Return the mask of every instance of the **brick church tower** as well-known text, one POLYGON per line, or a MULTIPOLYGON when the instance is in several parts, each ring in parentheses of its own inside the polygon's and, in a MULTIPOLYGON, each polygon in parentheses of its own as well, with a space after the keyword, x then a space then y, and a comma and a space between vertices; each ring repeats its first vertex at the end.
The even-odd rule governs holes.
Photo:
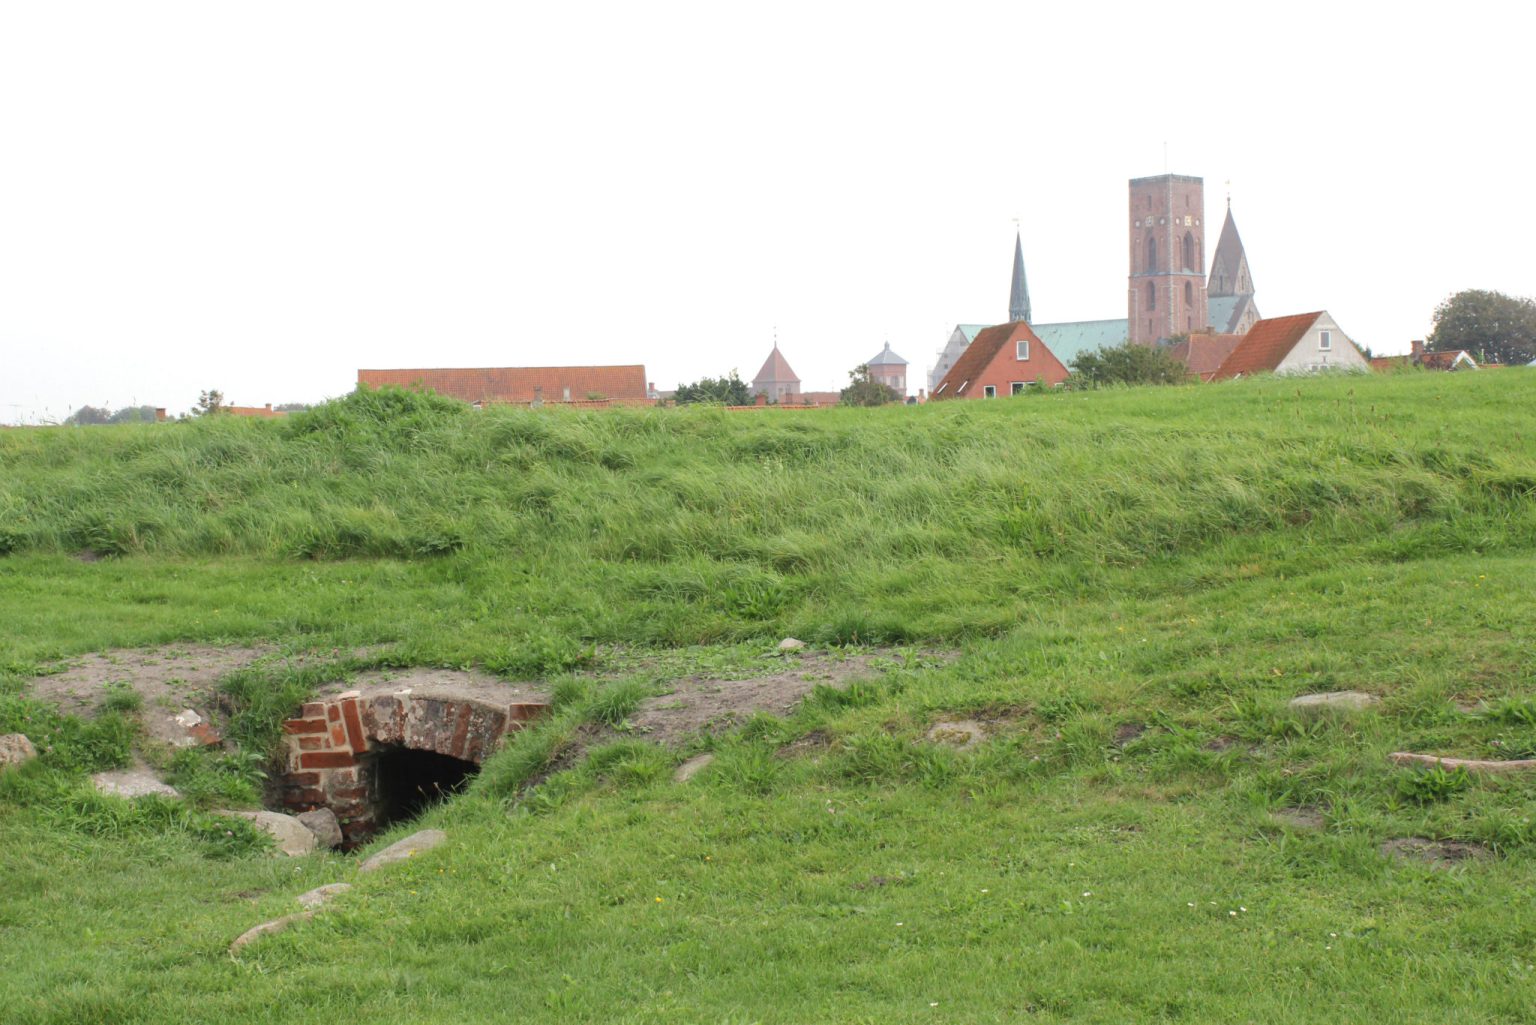
POLYGON ((1208 327, 1208 301, 1204 269, 1203 178, 1166 174, 1130 180, 1128 332, 1131 342, 1150 345, 1167 338, 1208 327))

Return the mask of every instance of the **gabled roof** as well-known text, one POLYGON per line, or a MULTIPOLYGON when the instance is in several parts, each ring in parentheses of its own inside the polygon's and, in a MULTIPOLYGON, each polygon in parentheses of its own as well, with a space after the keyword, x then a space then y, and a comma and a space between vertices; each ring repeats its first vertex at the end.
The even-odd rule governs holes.
POLYGON ((1466 350, 1451 350, 1447 351, 1430 351, 1420 354, 1416 361, 1419 365, 1429 369, 1450 370, 1463 363, 1474 369, 1478 369, 1478 365, 1466 350))
POLYGON ((968 343, 973 342, 977 335, 989 325, 981 324, 957 324, 957 330, 961 331, 968 343))
POLYGON ((1040 340, 1027 323, 1017 322, 992 326, 981 331, 935 389, 932 397, 941 398, 964 397, 966 393, 963 389, 983 373, 997 354, 1008 342, 1016 337, 1027 337, 1036 341, 1040 340))
POLYGON ((1244 314, 1254 301, 1252 293, 1240 295, 1211 297, 1208 302, 1208 323, 1219 333, 1233 333, 1241 322, 1244 314))
POLYGON ((776 344, 760 370, 753 380, 754 387, 766 383, 799 383, 800 379, 790 367, 776 344))
POLYGON ((1275 370, 1322 314, 1322 310, 1303 314, 1262 320, 1256 323, 1222 363, 1215 374, 1216 378, 1230 378, 1238 375, 1275 370))
POLYGON ((567 388, 572 401, 586 400, 591 393, 612 400, 647 400, 647 383, 643 365, 617 366, 436 369, 408 369, 358 370, 358 381, 371 387, 394 386, 410 389, 426 389, 467 402, 531 402, 537 395, 547 402, 562 402, 567 388))
POLYGON ((1227 297, 1254 293, 1254 289, 1244 249, 1229 206, 1213 261, 1207 292, 1209 298, 1227 297))
POLYGON ((1128 339, 1128 321, 1123 319, 1031 325, 1032 331, 1064 366, 1068 366, 1083 352, 1118 346, 1128 339))
POLYGON ((870 367, 887 365, 898 366, 907 366, 908 362, 892 351, 887 341, 882 352, 875 357, 866 362, 870 367))
POLYGON ((1199 332, 1188 335, 1187 339, 1169 347, 1168 355, 1176 361, 1184 363, 1188 374, 1207 380, 1211 378, 1244 337, 1238 334, 1199 332))

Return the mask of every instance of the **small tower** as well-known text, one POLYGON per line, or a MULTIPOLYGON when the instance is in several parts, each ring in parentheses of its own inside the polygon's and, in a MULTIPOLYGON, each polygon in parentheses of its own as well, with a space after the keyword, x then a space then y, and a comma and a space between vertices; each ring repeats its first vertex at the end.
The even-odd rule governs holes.
POLYGON ((905 399, 907 393, 906 369, 908 362, 893 352, 888 342, 886 342, 883 351, 867 362, 869 373, 872 379, 893 389, 905 399))
POLYGON ((1166 174, 1129 181, 1129 244, 1128 333, 1131 342, 1151 345, 1163 339, 1203 329, 1209 324, 1204 269, 1203 216, 1203 179, 1192 176, 1166 174))
POLYGON ((782 402, 788 399, 792 399, 800 394, 800 380, 781 353, 775 340, 773 349, 753 381, 752 388, 754 394, 766 396, 769 401, 782 402))
POLYGON ((1009 306, 1009 322, 1029 322, 1031 318, 1031 310, 1021 246, 1021 236, 1016 231, 1016 245, 1013 264, 1009 306))
POLYGON ((1261 317, 1254 301, 1255 291, 1244 247, 1232 216, 1229 197, 1226 216, 1215 253, 1207 287, 1211 323, 1218 333, 1243 334, 1261 317))

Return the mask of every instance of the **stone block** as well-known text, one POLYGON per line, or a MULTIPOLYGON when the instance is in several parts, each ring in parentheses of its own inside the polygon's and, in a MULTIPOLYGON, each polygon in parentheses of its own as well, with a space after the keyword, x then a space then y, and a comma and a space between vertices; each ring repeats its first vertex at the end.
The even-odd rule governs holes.
POLYGON ((0 735, 0 768, 20 765, 37 757, 35 746, 26 735, 19 733, 0 735))

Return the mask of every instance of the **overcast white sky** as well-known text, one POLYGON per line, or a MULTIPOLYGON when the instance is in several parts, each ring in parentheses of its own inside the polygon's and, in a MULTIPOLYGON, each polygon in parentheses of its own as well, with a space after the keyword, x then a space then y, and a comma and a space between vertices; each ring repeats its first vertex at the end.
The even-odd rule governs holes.
POLYGON ((1467 286, 1536 294, 1531 7, 1516 3, 1378 4, 902 4, 215 2, 0 0, 0 423, 64 416, 79 404, 188 406, 210 386, 241 404, 312 401, 350 391, 359 367, 488 366, 642 362, 661 387, 737 369, 750 380, 777 337, 807 390, 842 386, 848 369, 890 344, 922 373, 955 323, 1005 320, 1015 217, 1020 219, 1036 321, 1125 317, 1127 178, 1168 171, 1204 176, 1212 252, 1228 179, 1264 315, 1328 308, 1353 338, 1379 351, 1405 351, 1443 297, 1467 286))

